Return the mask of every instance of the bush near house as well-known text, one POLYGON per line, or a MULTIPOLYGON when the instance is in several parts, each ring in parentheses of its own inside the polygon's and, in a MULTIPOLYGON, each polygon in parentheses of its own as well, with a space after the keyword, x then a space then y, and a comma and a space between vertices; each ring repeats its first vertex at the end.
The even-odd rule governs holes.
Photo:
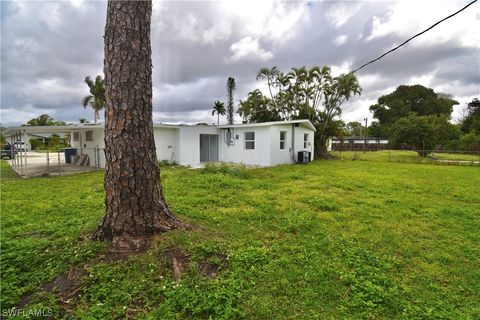
POLYGON ((88 238, 104 212, 103 176, 101 172, 51 178, 25 179, 4 178, 8 167, 2 162, 2 216, 1 303, 3 309, 26 303, 29 310, 49 309, 55 318, 66 318, 71 314, 76 318, 205 319, 475 319, 480 317, 480 268, 480 229, 478 188, 480 176, 478 167, 443 166, 405 163, 389 163, 378 159, 374 161, 315 161, 307 165, 289 165, 270 168, 244 169, 245 175, 222 167, 196 170, 174 166, 162 167, 161 174, 165 195, 174 212, 194 227, 189 231, 175 231, 160 235, 148 251, 124 260, 104 261, 105 246, 88 238), (70 293, 50 291, 45 284, 65 277, 67 273, 77 281, 70 293), (176 280, 170 266, 172 254, 182 261, 182 275, 176 280), (73 266, 84 271, 75 278, 73 266), (204 270, 217 270, 217 276, 204 270))

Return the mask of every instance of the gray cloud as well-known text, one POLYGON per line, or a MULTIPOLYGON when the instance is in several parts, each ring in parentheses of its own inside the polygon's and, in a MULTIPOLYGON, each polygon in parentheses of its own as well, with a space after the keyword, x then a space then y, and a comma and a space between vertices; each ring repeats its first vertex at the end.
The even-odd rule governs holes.
MULTIPOLYGON (((237 81, 236 100, 243 99, 249 91, 262 85, 254 80, 260 67, 278 66, 285 72, 294 66, 333 65, 335 69, 347 71, 377 56, 405 39, 400 12, 396 2, 237 2, 227 3, 204 1, 169 1, 155 2, 152 20, 152 35, 154 91, 154 120, 177 122, 213 122, 210 110, 215 100, 225 100, 225 82, 230 75, 237 81)), ((3 125, 18 125, 42 113, 48 113, 55 118, 73 122, 82 117, 93 118, 91 110, 84 110, 80 103, 82 97, 89 93, 83 81, 85 76, 101 74, 103 66, 103 35, 107 2, 92 1, 68 2, 1 1, 1 83, 1 121, 3 125)), ((362 96, 354 98, 345 105, 343 116, 347 121, 359 120, 368 115, 368 106, 380 96, 388 93, 398 85, 416 82, 453 95, 463 103, 480 92, 479 44, 470 42, 461 35, 475 33, 478 40, 478 31, 469 27, 479 20, 469 14, 444 23, 455 24, 455 30, 448 34, 443 29, 433 30, 392 54, 360 71, 357 75, 364 90, 362 96)), ((436 16, 425 11, 425 24, 436 16)))

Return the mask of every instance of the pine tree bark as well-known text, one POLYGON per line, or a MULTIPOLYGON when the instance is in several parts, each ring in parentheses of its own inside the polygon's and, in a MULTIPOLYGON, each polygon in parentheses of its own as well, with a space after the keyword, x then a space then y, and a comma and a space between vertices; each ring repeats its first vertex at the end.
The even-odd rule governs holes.
POLYGON ((105 117, 105 144, 106 166, 104 181, 106 193, 106 212, 94 236, 112 243, 117 249, 132 250, 142 249, 150 235, 180 227, 180 221, 174 217, 164 198, 160 182, 160 177, 153 132, 152 107, 152 71, 150 33, 152 1, 127 1, 109 0, 105 32, 105 58, 104 63, 106 106, 105 117))

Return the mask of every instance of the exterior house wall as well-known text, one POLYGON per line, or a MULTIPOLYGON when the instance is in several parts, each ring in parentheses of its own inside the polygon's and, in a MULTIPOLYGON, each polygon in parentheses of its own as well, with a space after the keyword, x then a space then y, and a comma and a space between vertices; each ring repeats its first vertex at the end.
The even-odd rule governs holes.
POLYGON ((88 128, 89 127, 80 130, 76 130, 71 132, 70 140, 70 144, 72 148, 77 148, 77 155, 82 154, 87 154, 89 157, 89 161, 91 166, 95 166, 97 160, 99 161, 98 165, 101 167, 105 167, 106 162, 105 157, 104 146, 105 148, 104 139, 104 128, 100 127, 88 128), (92 141, 87 141, 87 131, 92 131, 92 141), (74 141, 74 132, 78 132, 80 136, 78 141, 74 141), (95 156, 95 148, 97 147, 100 149, 97 158, 95 156))
MULTIPOLYGON (((221 145, 222 138, 221 133, 216 127, 204 125, 197 125, 195 126, 183 126, 178 129, 177 140, 178 151, 177 152, 178 156, 176 161, 182 165, 190 165, 195 166, 200 164, 200 134, 219 134, 219 148, 221 145)), ((219 159, 222 159, 222 152, 223 151, 219 150, 219 159)))
POLYGON ((270 126, 271 144, 271 160, 270 165, 287 164, 293 162, 292 155, 292 124, 284 124, 280 125, 270 126), (285 141, 285 148, 280 150, 280 132, 286 132, 285 141))
POLYGON ((220 161, 225 162, 244 163, 242 164, 267 166, 271 165, 271 134, 269 125, 264 127, 258 127, 232 128, 234 143, 233 145, 227 145, 225 142, 225 133, 228 129, 221 129, 220 146, 220 161), (255 132, 255 149, 245 149, 245 132, 255 132))
POLYGON ((295 128, 293 124, 280 124, 271 126, 271 165, 286 164, 294 163, 294 161, 297 161, 299 151, 310 151, 312 159, 313 161, 314 147, 314 131, 301 125, 295 128), (280 131, 286 131, 286 138, 285 149, 281 150, 280 147, 280 131), (304 134, 308 134, 308 137, 306 147, 304 145, 304 134), (293 140, 293 151, 292 148, 292 138, 293 140))
POLYGON ((295 127, 295 160, 297 160, 298 152, 299 151, 310 151, 311 153, 312 160, 313 160, 314 150, 314 131, 309 129, 302 126, 297 126, 299 127, 295 127), (306 146, 304 146, 304 134, 308 134, 306 146))
POLYGON ((170 162, 174 161, 178 162, 177 156, 178 144, 178 140, 177 138, 179 129, 175 128, 166 128, 154 127, 154 137, 157 157, 158 161, 166 160, 170 162))

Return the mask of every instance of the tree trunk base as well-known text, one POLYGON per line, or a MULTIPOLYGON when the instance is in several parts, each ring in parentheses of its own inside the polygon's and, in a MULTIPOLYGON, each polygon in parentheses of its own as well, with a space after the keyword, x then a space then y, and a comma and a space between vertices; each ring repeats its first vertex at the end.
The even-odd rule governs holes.
POLYGON ((185 224, 179 219, 175 217, 172 217, 164 222, 163 224, 156 229, 151 231, 148 235, 137 236, 135 235, 125 234, 110 236, 107 230, 111 230, 109 227, 104 225, 104 217, 101 221, 97 229, 92 236, 92 239, 107 242, 109 245, 109 252, 133 253, 144 252, 149 248, 151 242, 155 235, 169 231, 178 229, 183 230, 190 230, 191 228, 189 225, 185 224))

